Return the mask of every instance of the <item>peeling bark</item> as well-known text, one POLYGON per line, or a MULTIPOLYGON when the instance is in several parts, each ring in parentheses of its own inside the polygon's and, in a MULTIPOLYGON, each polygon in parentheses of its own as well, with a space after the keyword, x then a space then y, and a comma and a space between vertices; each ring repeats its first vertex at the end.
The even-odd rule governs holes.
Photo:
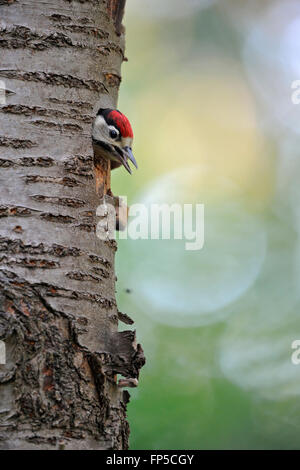
POLYGON ((132 325, 132 319, 118 311, 115 298, 114 257, 117 243, 96 238, 96 208, 110 186, 110 169, 105 162, 94 160, 90 138, 92 119, 99 105, 115 106, 121 79, 120 69, 124 56, 124 30, 122 24, 125 0, 54 0, 50 3, 29 0, 25 3, 12 0, 0 0, 0 78, 7 86, 6 103, 0 106, 0 336, 6 346, 6 365, 0 365, 0 449, 124 449, 128 447, 129 426, 126 420, 126 405, 130 396, 116 383, 116 373, 124 377, 119 385, 134 385, 145 360, 141 346, 136 343, 134 331, 118 332, 118 320, 132 325))

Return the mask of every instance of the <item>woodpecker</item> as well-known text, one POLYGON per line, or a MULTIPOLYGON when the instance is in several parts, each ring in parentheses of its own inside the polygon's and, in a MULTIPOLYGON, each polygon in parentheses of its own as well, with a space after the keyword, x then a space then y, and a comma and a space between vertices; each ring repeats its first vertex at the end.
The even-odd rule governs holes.
POLYGON ((126 116, 116 109, 104 108, 100 108, 93 123, 92 134, 93 147, 95 155, 110 160, 112 170, 123 165, 127 171, 131 174, 132 172, 127 160, 130 160, 137 169, 137 164, 132 152, 133 131, 129 121, 126 116))

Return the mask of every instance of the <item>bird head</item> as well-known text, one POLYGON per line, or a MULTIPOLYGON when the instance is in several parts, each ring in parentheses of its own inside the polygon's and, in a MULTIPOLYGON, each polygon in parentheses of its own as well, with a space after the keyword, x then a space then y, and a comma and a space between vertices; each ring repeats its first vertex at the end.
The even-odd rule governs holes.
POLYGON ((129 159, 137 169, 137 164, 132 152, 133 132, 129 121, 127 117, 119 111, 115 109, 105 108, 106 109, 101 108, 98 112, 94 121, 92 133, 93 143, 102 148, 106 156, 123 164, 126 169, 131 173, 131 170, 127 161, 129 159))

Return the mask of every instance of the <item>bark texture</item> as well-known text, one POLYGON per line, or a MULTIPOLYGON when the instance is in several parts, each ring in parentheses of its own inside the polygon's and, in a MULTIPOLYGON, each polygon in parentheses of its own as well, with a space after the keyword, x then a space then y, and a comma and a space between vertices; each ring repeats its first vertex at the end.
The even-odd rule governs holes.
POLYGON ((95 168, 90 138, 92 118, 99 106, 115 106, 120 82, 120 69, 124 56, 124 33, 122 22, 125 0, 60 0, 42 1, 0 0, 0 78, 6 85, 6 103, 0 106, 0 336, 6 346, 6 365, 0 365, 0 449, 124 449, 128 447, 129 427, 126 420, 126 404, 130 395, 117 386, 116 373, 136 379, 144 360, 141 347, 135 343, 135 331, 118 332, 118 318, 130 324, 130 319, 118 311, 115 298, 114 254, 117 246, 114 241, 101 241, 96 236, 96 209, 105 191, 109 177, 104 164, 95 168))

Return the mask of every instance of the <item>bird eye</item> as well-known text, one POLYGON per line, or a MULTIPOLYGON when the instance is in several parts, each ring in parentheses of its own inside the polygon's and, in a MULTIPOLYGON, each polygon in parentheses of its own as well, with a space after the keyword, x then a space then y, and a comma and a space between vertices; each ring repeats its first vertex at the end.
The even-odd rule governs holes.
POLYGON ((113 140, 114 139, 118 137, 118 132, 116 130, 112 129, 111 131, 110 129, 110 136, 113 140))

